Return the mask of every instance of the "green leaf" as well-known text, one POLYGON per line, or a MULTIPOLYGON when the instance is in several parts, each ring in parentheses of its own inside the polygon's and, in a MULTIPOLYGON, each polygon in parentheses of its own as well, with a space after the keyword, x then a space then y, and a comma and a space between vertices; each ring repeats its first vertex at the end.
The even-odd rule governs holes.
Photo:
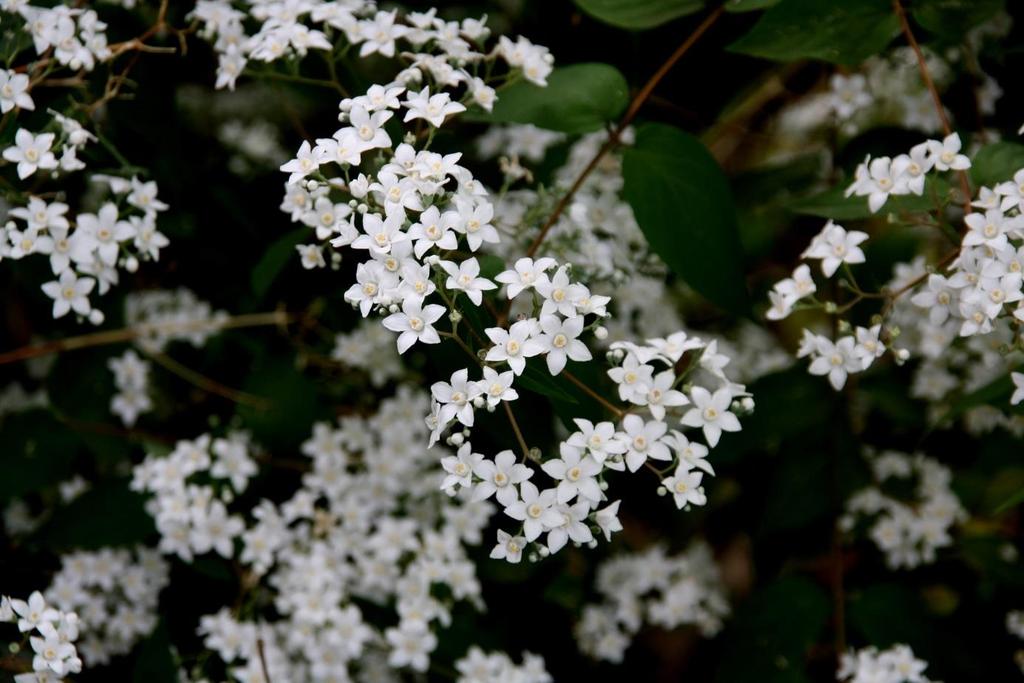
POLYGON ((171 650, 172 646, 165 626, 162 621, 150 635, 139 643, 136 649, 132 677, 132 681, 136 683, 175 683, 179 680, 175 673, 178 668, 171 650))
POLYGON ((575 4, 585 13, 602 22, 624 29, 639 30, 652 28, 677 18, 699 11, 705 4, 704 0, 574 0, 575 4))
POLYGON ((646 124, 637 129, 636 144, 623 152, 624 196, 632 207, 639 225, 651 247, 673 271, 695 290, 725 309, 739 313, 747 311, 748 298, 742 265, 743 261, 733 199, 728 181, 715 160, 697 138, 670 126, 659 124, 646 124))
POLYGON ((254 293, 259 297, 263 297, 279 274, 290 261, 298 258, 295 247, 306 239, 310 233, 309 228, 301 228, 290 232, 273 242, 267 249, 251 273, 251 286, 254 293))
POLYGON ((777 5, 780 0, 727 0, 725 4, 725 8, 727 12, 739 13, 765 9, 777 5))
POLYGON ((885 49, 900 29, 889 0, 784 0, 766 12, 752 29, 728 48, 733 51, 779 61, 793 61, 801 59, 816 59, 839 64, 854 65, 885 49))
POLYGON ((314 422, 325 415, 325 407, 318 402, 315 384, 298 370, 289 358, 271 360, 254 371, 245 384, 243 390, 271 401, 268 406, 238 405, 237 413, 259 443, 275 449, 292 448, 307 438, 314 422))
POLYGON ((717 672, 716 680, 722 683, 735 683, 741 681, 802 682, 810 680, 805 671, 805 657, 808 649, 817 642, 830 614, 830 602, 824 591, 808 579, 792 576, 780 578, 757 592, 745 603, 741 604, 722 636, 724 649, 717 672))
POLYGON ((627 81, 615 67, 598 63, 585 63, 556 68, 548 78, 548 87, 541 87, 522 80, 501 91, 492 113, 487 118, 492 121, 507 123, 528 123, 543 128, 573 134, 595 131, 616 120, 629 104, 629 91, 627 81))
POLYGON ((533 392, 573 404, 579 403, 573 394, 566 390, 557 382, 555 377, 550 375, 544 364, 538 361, 528 360, 524 371, 517 380, 517 384, 533 392))
POLYGON ((915 0, 911 13, 915 20, 926 29, 942 38, 960 42, 967 30, 991 18, 1004 9, 1004 0, 915 0))
POLYGON ((1014 390, 1014 385, 1011 376, 1007 374, 998 378, 955 401, 948 411, 935 424, 942 424, 950 420, 955 419, 971 409, 983 405, 993 405, 1008 408, 1010 399, 1014 390))
POLYGON ((928 623, 918 596, 906 588, 895 584, 879 583, 851 593, 848 600, 848 620, 851 628, 862 636, 865 641, 882 648, 898 643, 906 643, 914 645, 915 649, 927 632, 928 623))
POLYGON ((3 419, 0 429, 0 470, 5 473, 0 479, 0 501, 18 498, 52 485, 71 476, 77 438, 47 412, 42 410, 32 410, 27 412, 9 415, 3 419))
POLYGON ((866 196, 855 196, 845 197, 845 185, 840 186, 812 196, 803 198, 790 205, 790 209, 796 213, 840 220, 857 220, 875 217, 883 217, 890 213, 912 213, 929 212, 934 210, 936 202, 940 202, 948 196, 949 186, 947 182, 938 178, 928 178, 922 195, 913 195, 891 196, 878 212, 871 213, 866 196))
POLYGON ((130 490, 126 480, 101 483, 74 500, 66 507, 58 510, 43 532, 49 544, 58 548, 95 549, 107 546, 129 546, 144 542, 156 532, 152 519, 145 510, 143 496, 130 490))
POLYGON ((998 505, 994 511, 995 514, 999 514, 1017 506, 1024 502, 1024 488, 1022 488, 998 505))
POLYGON ((1003 181, 1011 180, 1016 172, 1024 168, 1024 145, 1012 142, 997 142, 982 147, 973 157, 970 172, 972 180, 975 186, 982 186, 991 187, 1003 181))

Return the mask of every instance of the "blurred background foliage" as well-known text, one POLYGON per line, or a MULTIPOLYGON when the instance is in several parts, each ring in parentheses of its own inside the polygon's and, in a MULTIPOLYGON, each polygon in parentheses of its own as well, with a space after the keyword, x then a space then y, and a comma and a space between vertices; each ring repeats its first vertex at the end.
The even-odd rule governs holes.
MULTIPOLYGON (((708 506, 683 515, 641 481, 623 483, 626 531, 609 546, 586 552, 570 550, 540 563, 514 566, 477 556, 488 612, 463 611, 441 640, 440 652, 456 659, 469 646, 542 652, 556 680, 720 681, 726 683, 833 680, 836 644, 911 645, 934 679, 1003 681, 1020 676, 1003 620, 1007 609, 1024 607, 1024 571, 1006 548, 1020 545, 1021 440, 1003 431, 979 440, 947 425, 931 427, 923 403, 907 398, 908 370, 886 366, 839 395, 799 366, 761 378, 750 387, 758 406, 740 434, 728 435, 711 455, 716 472, 708 506), (698 535, 709 539, 722 566, 735 610, 722 633, 708 641, 689 631, 644 630, 620 669, 581 657, 570 630, 580 607, 593 596, 592 576, 599 557, 661 541, 677 551, 698 535), (934 564, 911 571, 890 572, 868 541, 838 551, 833 527, 845 499, 870 479, 860 455, 863 445, 926 452, 955 470, 954 488, 973 518, 934 564)), ((342 299, 348 272, 302 271, 293 250, 306 231, 293 229, 279 210, 283 177, 272 166, 244 169, 220 140, 229 120, 263 120, 282 131, 281 144, 288 151, 336 121, 337 93, 277 78, 250 79, 233 94, 213 94, 214 57, 206 44, 192 40, 185 56, 146 55, 135 67, 128 98, 111 102, 97 125, 125 156, 150 169, 172 209, 159 220, 172 243, 157 267, 143 268, 108 297, 109 322, 116 327, 117 298, 136 288, 184 286, 231 314, 282 309, 310 314, 286 330, 227 331, 200 349, 175 343, 167 354, 191 369, 270 402, 270 409, 237 403, 193 387, 172 373, 155 372, 157 410, 132 431, 116 427, 107 407, 113 388, 106 361, 122 347, 100 347, 0 368, 2 383, 42 377, 53 407, 3 417, 0 426, 0 506, 23 500, 33 512, 53 510, 27 539, 0 538, 0 587, 17 596, 46 582, 63 550, 151 542, 155 531, 139 497, 127 489, 126 466, 150 451, 217 426, 242 425, 278 459, 295 458, 314 421, 373 408, 375 392, 365 376, 321 365, 335 332, 352 328, 358 315, 342 299), (77 472, 96 483, 68 506, 57 501, 54 485, 77 472)), ((815 144, 783 164, 765 165, 766 124, 784 105, 818 88, 839 65, 854 65, 900 38, 887 0, 786 0, 764 15, 772 0, 727 0, 727 13, 658 85, 636 122, 667 124, 701 139, 730 182, 715 202, 734 204, 738 239, 729 252, 711 258, 682 241, 675 244, 684 271, 704 266, 708 303, 687 311, 694 326, 727 326, 737 315, 757 317, 751 308, 819 230, 823 217, 863 218, 858 209, 827 189, 870 153, 902 150, 921 136, 898 128, 871 129, 838 145, 832 171, 815 144)), ((528 93, 511 98, 495 118, 534 120, 577 133, 592 129, 590 114, 613 122, 637 90, 710 11, 701 0, 650 3, 609 0, 444 2, 446 17, 487 14, 495 33, 521 34, 550 47, 558 64, 607 63, 607 71, 565 78, 549 110, 528 93), (562 117, 558 102, 575 101, 579 119, 562 117)), ((173 681, 170 645, 196 649, 195 622, 204 607, 239 590, 233 566, 209 556, 190 566, 177 562, 161 603, 161 626, 133 654, 80 680, 173 681)), ((82 331, 74 322, 49 320, 47 300, 37 287, 42 261, 0 268, 0 351, 82 331)), ((1012 134, 1024 120, 1017 85, 1024 61, 1020 6, 1005 3, 1015 21, 1009 36, 983 54, 984 67, 1006 90, 986 128, 1012 134)), ((966 28, 996 14, 1004 2, 924 0, 908 4, 923 43, 938 49, 962 40, 966 28)), ((568 386, 522 397, 534 442, 554 438, 550 417, 571 397, 577 415, 590 401, 568 386)), ((895 233, 872 242, 866 280, 884 284, 894 265, 917 252, 914 235, 895 233)), ((409 362, 424 378, 445 375, 462 364, 457 349, 441 347, 410 355, 409 362)), ((282 500, 299 474, 285 468, 266 468, 246 495, 282 500)), ((968 85, 955 83, 944 100, 957 121, 975 121, 968 85)), ((355 92, 373 81, 376 63, 348 63, 341 77, 355 92)), ((473 124, 442 134, 438 145, 472 155, 473 124)), ((127 36, 146 29, 132 14, 107 7, 109 23, 127 36)), ((551 151, 536 173, 543 182, 565 157, 565 145, 551 151)), ((495 445, 511 439, 502 420, 477 430, 495 445)), ((685 217, 698 197, 669 208, 685 217)), ((491 187, 501 183, 494 168, 480 175, 491 187)), ((1021 165, 994 159, 995 174, 1021 165)), ((960 410, 995 397, 967 397, 960 410)), ((179 21, 190 3, 171 3, 179 21)), ((794 330, 775 330, 791 345, 794 330)), ((403 5, 424 10, 430 3, 413 1, 403 5)))

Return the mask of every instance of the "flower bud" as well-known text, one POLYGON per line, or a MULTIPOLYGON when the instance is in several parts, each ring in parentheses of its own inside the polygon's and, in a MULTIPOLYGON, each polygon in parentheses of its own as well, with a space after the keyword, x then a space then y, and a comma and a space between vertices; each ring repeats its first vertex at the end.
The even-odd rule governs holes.
POLYGON ((96 309, 92 309, 89 314, 88 318, 90 323, 97 326, 102 324, 105 320, 105 316, 102 311, 96 309))

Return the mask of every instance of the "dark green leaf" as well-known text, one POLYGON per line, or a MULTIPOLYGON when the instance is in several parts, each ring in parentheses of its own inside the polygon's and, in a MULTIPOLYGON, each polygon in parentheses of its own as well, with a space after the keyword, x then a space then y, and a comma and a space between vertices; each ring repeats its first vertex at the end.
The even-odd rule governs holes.
POLYGON ((71 476, 71 467, 78 440, 50 414, 42 410, 33 410, 23 413, 9 415, 3 419, 0 429, 0 468, 6 474, 0 478, 0 501, 17 498, 55 484, 71 476))
POLYGON ((176 683, 179 679, 175 673, 178 669, 171 651, 171 644, 165 625, 161 622, 149 636, 137 645, 132 676, 133 683, 176 683))
POLYGON ((875 216, 885 216, 890 213, 917 213, 933 211, 936 204, 946 198, 949 192, 949 186, 946 181, 936 178, 928 178, 922 195, 891 196, 877 213, 871 213, 867 197, 861 196, 845 197, 845 186, 836 187, 821 193, 795 201, 790 207, 796 213, 840 220, 853 220, 866 219, 875 216))
POLYGON ((251 275, 251 284, 253 291, 258 297, 262 297, 270 288, 276 278, 289 261, 299 259, 295 247, 309 237, 311 231, 307 228, 301 228, 290 232, 273 242, 267 249, 260 260, 253 269, 251 275))
POLYGON ((913 4, 912 15, 919 24, 940 37, 960 42, 967 30, 991 18, 1003 10, 1004 0, 916 0, 913 4))
POLYGON ((268 400, 268 404, 264 406, 242 404, 237 408, 239 414, 258 442, 271 448, 292 448, 307 438, 314 421, 323 414, 324 407, 317 402, 316 387, 311 380, 298 371, 288 359, 271 362, 253 372, 243 388, 247 392, 268 400))
POLYGON ((725 7, 728 12, 738 13, 765 9, 776 5, 781 0, 726 0, 725 7))
POLYGON ((574 0, 575 4, 587 14, 603 22, 620 28, 636 30, 652 28, 677 18, 699 11, 705 4, 704 0, 574 0))
POLYGON ((527 361, 525 370, 517 380, 517 384, 533 392, 573 404, 579 403, 574 395, 562 387, 559 381, 550 374, 542 361, 527 361))
POLYGON ((93 549, 109 546, 128 546, 145 542, 155 531, 153 521, 144 508, 144 497, 128 489, 128 481, 109 481, 98 485, 82 494, 66 507, 58 510, 43 532, 51 545, 62 548, 93 549))
POLYGON ((885 49, 900 29, 889 0, 784 0, 765 13, 752 30, 730 46, 733 51, 779 61, 791 61, 810 58, 841 64, 854 65, 885 49))
POLYGON ((830 614, 829 599, 822 589, 807 579, 793 576, 779 579, 757 592, 745 603, 741 605, 723 633, 724 651, 716 679, 722 683, 735 683, 741 681, 801 682, 809 680, 805 671, 805 657, 808 649, 817 642, 830 614))
POLYGON ((524 81, 518 82, 501 91, 489 120, 507 123, 530 123, 542 128, 569 133, 583 133, 601 129, 608 123, 617 120, 629 102, 628 84, 620 72, 611 65, 597 63, 586 63, 556 68, 548 78, 548 87, 540 87, 524 81))
POLYGON ((725 309, 742 314, 749 306, 742 265, 743 260, 733 200, 727 179, 714 159, 698 139, 673 127, 660 124, 647 124, 638 129, 635 145, 623 152, 624 196, 632 207, 639 225, 652 248, 673 271, 695 290, 725 309))
POLYGON ((881 583, 850 594, 848 601, 848 620, 850 625, 865 641, 882 648, 898 643, 918 644, 926 631, 926 621, 920 601, 914 593, 899 585, 881 583))
POLYGON ((992 187, 1000 182, 1011 180, 1016 172, 1024 168, 1024 145, 1012 142, 997 142, 982 147, 973 157, 970 172, 973 183, 977 186, 983 186, 992 187))

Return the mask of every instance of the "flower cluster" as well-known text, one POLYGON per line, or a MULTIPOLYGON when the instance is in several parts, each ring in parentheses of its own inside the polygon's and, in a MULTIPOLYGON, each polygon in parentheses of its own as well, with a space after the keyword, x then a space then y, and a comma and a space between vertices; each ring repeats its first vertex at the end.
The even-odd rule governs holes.
POLYGON ((142 360, 134 350, 128 350, 119 357, 110 359, 107 364, 114 376, 114 381, 117 392, 111 400, 111 412, 117 415, 127 427, 133 426, 140 414, 147 412, 153 407, 149 392, 149 378, 150 364, 142 360))
MULTIPOLYGON (((12 599, 6 596, 0 597, 0 622, 16 622, 18 630, 27 635, 33 654, 30 673, 17 674, 12 678, 17 683, 53 683, 64 680, 64 675, 79 673, 83 666, 75 646, 79 633, 79 617, 73 612, 63 612, 50 606, 40 592, 36 591, 31 594, 27 600, 12 599)), ((12 652, 18 652, 16 647, 12 652)))
POLYGON ((184 341, 196 347, 202 347, 208 338, 219 331, 228 316, 225 312, 216 310, 207 302, 201 300, 190 290, 183 288, 172 290, 145 290, 130 293, 125 300, 124 312, 126 323, 140 333, 134 341, 148 351, 161 352, 171 341, 184 341))
POLYGON ((640 553, 613 557, 602 564, 597 571, 597 587, 605 602, 585 606, 575 630, 576 638, 581 651, 593 658, 620 663, 632 639, 646 622, 671 630, 683 625, 695 625, 704 636, 713 636, 721 629, 723 620, 730 612, 718 568, 712 557, 710 548, 704 542, 694 542, 685 552, 669 557, 661 546, 640 553))
POLYGON ((338 334, 335 338, 335 345, 331 353, 332 358, 350 368, 357 368, 367 373, 373 386, 380 387, 403 374, 404 370, 400 358, 391 343, 391 336, 385 328, 373 321, 364 321, 350 332, 338 334))
POLYGON ((152 456, 136 469, 136 486, 157 493, 150 506, 164 539, 160 548, 186 558, 212 549, 244 566, 255 591, 273 608, 274 620, 264 624, 223 611, 203 618, 199 628, 208 648, 217 653, 237 679, 246 680, 262 671, 256 643, 262 638, 269 674, 275 681, 346 678, 353 664, 363 670, 382 653, 391 667, 425 671, 438 642, 434 630, 450 622, 452 605, 459 600, 480 604, 480 587, 463 544, 478 545, 491 512, 490 505, 442 495, 437 487, 436 463, 444 451, 426 448, 427 429, 420 419, 428 398, 403 388, 371 417, 345 416, 335 425, 319 422, 301 449, 310 459, 302 462, 302 486, 280 505, 264 499, 230 517, 226 507, 236 498, 223 492, 241 493, 249 473, 243 468, 240 481, 230 483, 214 480, 215 488, 184 481, 195 474, 217 478, 227 477, 223 464, 229 452, 245 450, 244 442, 206 437, 180 444, 166 457, 152 456), (393 605, 399 621, 394 626, 382 629, 364 620, 361 606, 367 602, 382 606, 393 605))
POLYGON ((157 605, 160 592, 169 582, 169 565, 156 551, 144 548, 130 549, 105 549, 93 552, 77 552, 64 556, 61 561, 61 568, 45 592, 46 599, 66 613, 72 611, 79 616, 78 624, 81 634, 77 647, 83 659, 91 666, 107 664, 113 656, 127 654, 139 640, 149 635, 157 624, 157 605))
POLYGON ((846 683, 930 683, 930 680, 923 675, 928 663, 915 657, 909 646, 898 644, 881 651, 874 647, 852 650, 843 654, 837 674, 837 680, 846 683))
POLYGON ((161 537, 159 548, 163 553, 176 555, 186 561, 211 551, 228 558, 233 557, 235 540, 241 536, 245 524, 239 516, 229 514, 226 505, 246 490, 250 478, 257 473, 257 465, 251 455, 247 434, 233 433, 224 438, 215 438, 205 434, 192 441, 180 441, 166 457, 151 455, 133 469, 132 490, 155 494, 147 503, 147 510, 154 518, 161 537))
POLYGON ((524 653, 522 665, 516 665, 507 654, 500 652, 486 653, 478 647, 472 646, 464 657, 456 661, 455 667, 459 675, 456 679, 456 683, 490 683, 498 680, 504 683, 553 683, 553 677, 546 671, 543 658, 530 653, 524 653))
POLYGON ((846 503, 846 512, 840 520, 840 528, 849 533, 862 521, 868 521, 870 538, 885 555, 890 569, 912 568, 935 561, 937 550, 952 544, 951 528, 966 519, 966 513, 950 486, 952 477, 949 469, 932 459, 920 454, 913 456, 893 451, 887 451, 868 457, 876 483, 854 494, 846 503), (912 485, 913 500, 903 500, 888 492, 892 488, 900 488, 900 483, 912 485))
MULTIPOLYGON (((1024 640, 1024 611, 1015 610, 1007 613, 1006 618, 1006 627, 1009 634, 1019 639, 1024 640)), ((1015 654, 1015 660, 1024 673, 1024 650, 1018 650, 1015 654)))

